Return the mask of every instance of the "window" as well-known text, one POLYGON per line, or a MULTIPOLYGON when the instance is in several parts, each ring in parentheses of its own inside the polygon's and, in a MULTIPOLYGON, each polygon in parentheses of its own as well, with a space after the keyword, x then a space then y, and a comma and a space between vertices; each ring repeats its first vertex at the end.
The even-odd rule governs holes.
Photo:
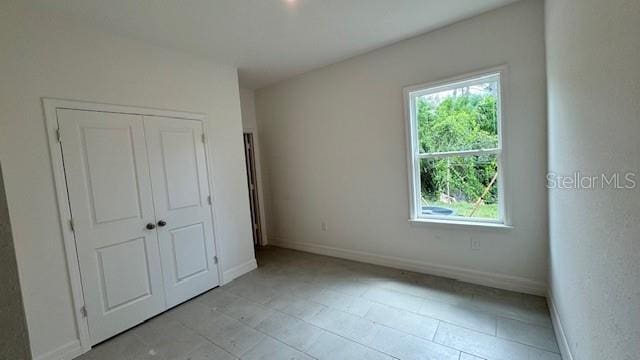
POLYGON ((506 224, 505 213, 502 168, 502 80, 505 71, 501 68, 436 83, 416 86, 404 89, 407 113, 409 175, 411 192, 411 220, 444 220, 506 224))

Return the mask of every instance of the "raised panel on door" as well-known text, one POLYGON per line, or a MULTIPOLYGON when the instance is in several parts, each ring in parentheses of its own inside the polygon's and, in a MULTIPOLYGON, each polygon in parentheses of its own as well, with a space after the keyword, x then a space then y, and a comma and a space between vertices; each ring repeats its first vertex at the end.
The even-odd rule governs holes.
POLYGON ((91 344, 98 343, 131 327, 164 310, 165 302, 157 234, 155 230, 146 230, 146 224, 155 222, 152 196, 142 116, 133 115, 60 109, 57 112, 67 184, 84 296, 87 312, 91 344))
POLYGON ((158 236, 164 273, 164 286, 168 307, 173 306, 212 288, 219 284, 218 271, 214 261, 215 252, 211 212, 208 200, 209 192, 205 151, 202 139, 203 130, 201 121, 148 116, 144 116, 144 122, 152 179, 156 216, 159 221, 158 236))

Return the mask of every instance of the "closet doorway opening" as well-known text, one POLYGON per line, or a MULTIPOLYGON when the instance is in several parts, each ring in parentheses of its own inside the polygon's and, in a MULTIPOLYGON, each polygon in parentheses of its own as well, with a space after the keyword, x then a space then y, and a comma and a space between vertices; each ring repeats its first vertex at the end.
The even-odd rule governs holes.
POLYGON ((258 183, 256 173, 254 141, 253 133, 249 132, 243 133, 244 140, 245 158, 246 166, 251 215, 253 239, 254 247, 259 247, 262 243, 262 234, 260 214, 260 208, 258 192, 258 183))

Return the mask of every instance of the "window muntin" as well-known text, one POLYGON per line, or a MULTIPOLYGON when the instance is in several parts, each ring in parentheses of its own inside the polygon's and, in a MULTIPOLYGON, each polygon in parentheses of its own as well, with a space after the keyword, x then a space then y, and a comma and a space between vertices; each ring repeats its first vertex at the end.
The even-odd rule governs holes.
POLYGON ((505 223, 502 169, 501 112, 501 71, 496 71, 432 85, 417 86, 406 90, 407 104, 409 111, 410 159, 412 183, 412 219, 424 219, 467 220, 483 222, 505 223))

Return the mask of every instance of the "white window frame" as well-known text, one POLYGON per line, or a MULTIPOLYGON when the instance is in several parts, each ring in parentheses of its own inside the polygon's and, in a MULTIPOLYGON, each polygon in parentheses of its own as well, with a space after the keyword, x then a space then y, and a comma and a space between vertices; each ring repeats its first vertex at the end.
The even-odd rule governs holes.
POLYGON ((441 80, 406 87, 403 89, 405 110, 409 189, 410 211, 409 221, 413 223, 438 223, 458 225, 468 225, 495 228, 511 228, 510 218, 508 208, 508 197, 506 193, 505 165, 506 161, 505 136, 505 123, 506 113, 505 109, 507 80, 507 67, 503 65, 441 80), (421 153, 418 144, 416 109, 416 98, 428 94, 463 86, 467 83, 476 83, 480 80, 498 78, 498 97, 497 112, 498 148, 490 149, 455 151, 425 154, 421 153), (444 157, 459 155, 481 155, 483 154, 495 154, 497 162, 498 181, 498 219, 435 215, 422 215, 421 193, 419 165, 420 159, 444 157))

